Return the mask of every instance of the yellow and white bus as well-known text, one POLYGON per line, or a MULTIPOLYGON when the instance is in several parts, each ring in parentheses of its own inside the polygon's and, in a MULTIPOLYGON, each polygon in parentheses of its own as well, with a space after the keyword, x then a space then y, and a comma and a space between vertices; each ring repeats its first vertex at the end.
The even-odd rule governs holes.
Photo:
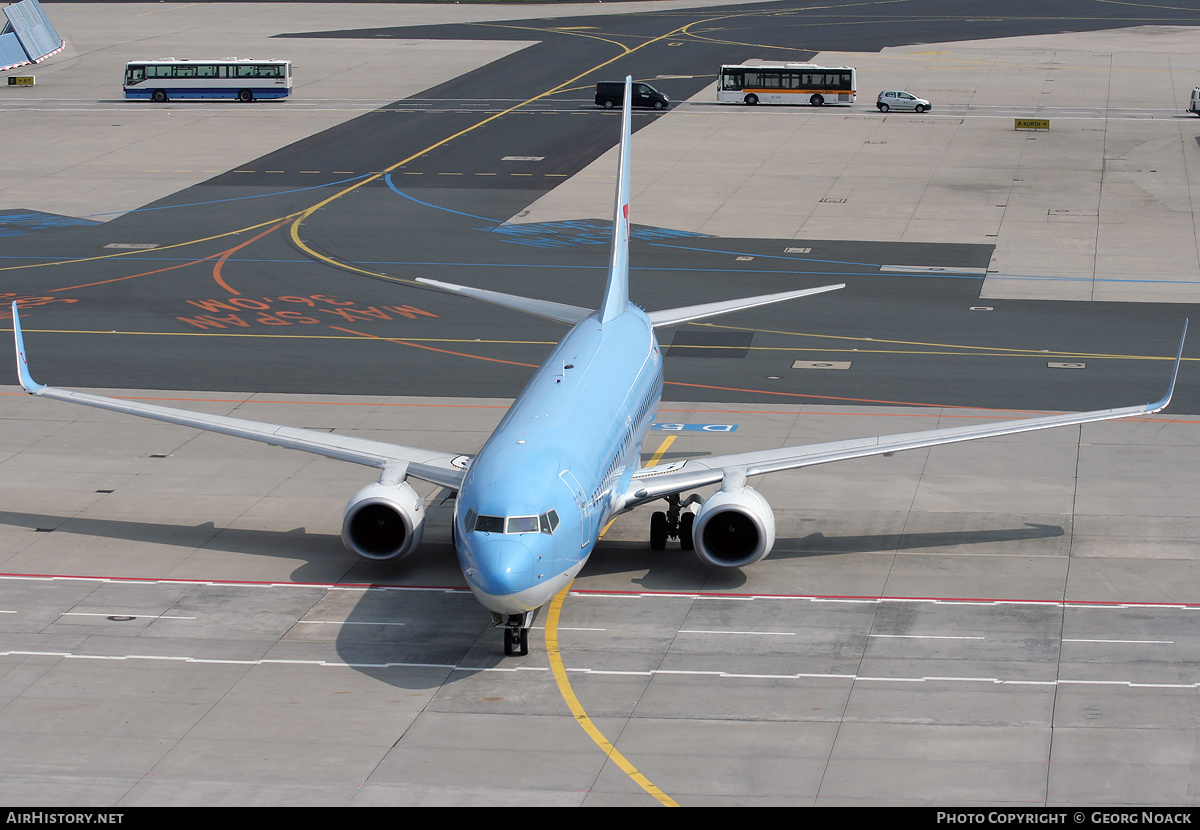
POLYGON ((767 104, 806 104, 821 106, 827 103, 854 103, 856 94, 856 73, 853 67, 822 67, 811 64, 791 63, 752 62, 747 64, 722 66, 717 87, 717 100, 722 103, 767 104))
POLYGON ((184 99, 234 99, 245 102, 261 99, 288 97, 292 89, 291 61, 228 58, 215 60, 193 60, 166 58, 155 60, 130 61, 126 67, 124 81, 124 98, 150 100, 156 102, 184 99))

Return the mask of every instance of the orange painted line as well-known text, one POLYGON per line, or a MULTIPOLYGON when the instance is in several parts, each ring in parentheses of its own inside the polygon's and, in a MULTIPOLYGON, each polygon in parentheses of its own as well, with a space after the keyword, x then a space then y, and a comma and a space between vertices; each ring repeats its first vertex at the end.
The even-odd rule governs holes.
MULTIPOLYGON (((333 401, 255 399, 232 399, 126 395, 113 397, 119 400, 247 404, 334 406, 355 406, 415 408, 509 409, 507 404, 467 404, 333 401)), ((911 413, 862 412, 790 412, 778 410, 679 409, 661 409, 660 413, 760 415, 774 415, 868 417, 928 418, 933 414, 911 413)), ((1200 424, 1200 420, 1186 420, 1157 417, 1121 419, 1127 422, 1179 424, 1200 424)), ((988 420, 994 416, 984 414, 976 415, 950 414, 943 413, 936 417, 973 420, 988 420)), ((0 392, 0 396, 26 396, 26 392, 0 392)), ((1006 412, 1014 410, 985 410, 987 412, 1006 412)))
POLYGON ((335 326, 330 326, 331 329, 344 332, 365 338, 383 340, 389 342, 449 355, 470 358, 485 361, 538 369, 538 365, 481 356, 446 350, 398 339, 373 335, 335 326))
MULTIPOLYGON (((509 405, 471 404, 446 404, 329 401, 298 400, 238 399, 203 398, 156 396, 142 396, 124 395, 111 397, 118 400, 172 402, 223 403, 238 404, 252 404, 259 403, 275 405, 288 405, 293 404, 323 406, 357 406, 415 408, 454 408, 487 409, 508 409, 509 405)), ((29 394, 24 392, 0 392, 0 396, 19 396, 29 394)))
POLYGON ((136 274, 91 283, 65 287, 47 289, 48 292, 66 291, 101 285, 165 272, 185 267, 203 262, 214 257, 210 256, 188 262, 136 274))
POLYGON ((220 254, 214 265, 213 272, 214 280, 222 287, 232 294, 240 296, 240 292, 236 291, 224 281, 221 275, 222 266, 231 255, 276 230, 292 220, 284 219, 275 225, 238 245, 220 254))
POLYGON ((214 277, 218 283, 235 295, 239 293, 224 283, 220 276, 220 266, 226 258, 247 245, 259 239, 290 221, 286 219, 249 240, 225 251, 187 262, 153 270, 91 283, 65 287, 47 289, 48 292, 66 291, 102 285, 120 281, 162 273, 198 264, 206 261, 215 259, 219 260, 214 269, 214 277))
MULTIPOLYGON (((668 385, 682 386, 695 388, 769 395, 788 397, 894 406, 906 406, 949 409, 979 409, 972 406, 885 400, 857 398, 776 391, 772 390, 752 389, 677 382, 664 382, 668 385)), ((1044 411, 1015 409, 994 409, 988 411, 1001 412, 1011 412, 1037 414, 1044 414, 1044 411)))

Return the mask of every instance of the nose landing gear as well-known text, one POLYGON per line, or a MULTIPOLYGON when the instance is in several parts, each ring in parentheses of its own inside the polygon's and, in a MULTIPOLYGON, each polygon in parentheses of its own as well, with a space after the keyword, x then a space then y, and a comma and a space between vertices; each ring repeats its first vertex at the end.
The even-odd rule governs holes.
POLYGON ((528 656, 528 632, 532 623, 534 612, 530 611, 523 614, 517 614, 505 615, 493 612, 492 615, 493 627, 504 627, 504 648, 506 656, 528 656))

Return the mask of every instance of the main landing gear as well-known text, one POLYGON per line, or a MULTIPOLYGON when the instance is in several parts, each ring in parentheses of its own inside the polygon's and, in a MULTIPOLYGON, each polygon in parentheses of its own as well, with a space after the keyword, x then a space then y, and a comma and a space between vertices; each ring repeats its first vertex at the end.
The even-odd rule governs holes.
POLYGON ((496 612, 492 612, 493 627, 504 627, 504 647, 506 656, 528 656, 528 632, 532 623, 534 612, 530 611, 523 614, 502 615, 496 612))
POLYGON ((661 550, 665 549, 668 538, 678 539, 681 550, 694 550, 692 531, 695 514, 685 508, 703 501, 696 493, 683 502, 677 494, 665 497, 669 507, 666 512, 659 511, 652 514, 650 525, 650 546, 652 550, 661 550))

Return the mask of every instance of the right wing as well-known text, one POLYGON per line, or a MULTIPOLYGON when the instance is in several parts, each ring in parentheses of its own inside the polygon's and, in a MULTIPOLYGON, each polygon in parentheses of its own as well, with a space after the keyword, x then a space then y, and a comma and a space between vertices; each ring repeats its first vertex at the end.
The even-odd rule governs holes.
POLYGON ((224 434, 268 444, 389 470, 389 478, 403 479, 406 475, 453 489, 458 489, 466 472, 463 456, 304 429, 196 412, 54 388, 34 382, 29 372, 17 306, 15 301, 12 307, 18 374, 22 388, 32 395, 114 411, 224 434))
POLYGON ((666 496, 732 479, 742 484, 747 477, 821 464, 906 450, 1092 422, 1148 415, 1161 411, 1171 400, 1181 362, 1187 327, 1186 320, 1166 395, 1159 401, 1138 406, 1064 414, 998 422, 977 426, 958 427, 756 451, 678 461, 638 470, 633 475, 623 498, 622 510, 666 496))

